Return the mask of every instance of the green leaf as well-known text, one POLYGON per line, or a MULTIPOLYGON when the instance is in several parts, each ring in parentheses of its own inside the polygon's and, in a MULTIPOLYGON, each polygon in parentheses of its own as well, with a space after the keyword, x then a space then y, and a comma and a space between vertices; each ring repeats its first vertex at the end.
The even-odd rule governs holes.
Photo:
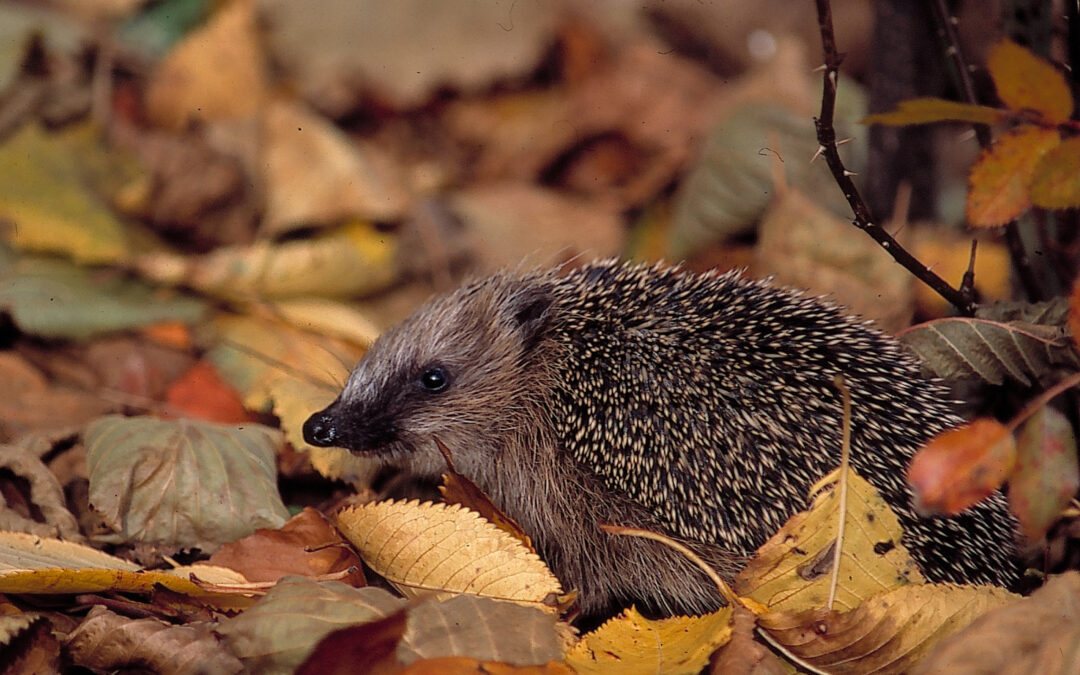
POLYGON ((26 256, 0 266, 0 311, 7 311, 21 330, 29 334, 50 338, 86 339, 104 333, 123 330, 168 320, 195 323, 202 317, 206 308, 203 302, 171 290, 157 289, 113 270, 92 270, 61 259, 26 256))
POLYGON ((85 433, 89 479, 90 504, 116 534, 100 539, 123 542, 141 542, 186 548, 197 547, 207 551, 252 533, 257 528, 277 528, 284 524, 289 515, 277 491, 275 455, 285 443, 279 431, 258 424, 222 425, 186 420, 164 420, 147 417, 106 416, 89 425, 85 433))
POLYGON ((918 98, 900 102, 896 111, 868 115, 860 121, 864 124, 878 124, 894 126, 950 121, 957 121, 984 124, 995 124, 1001 121, 1008 115, 1008 111, 977 105, 936 98, 918 98))

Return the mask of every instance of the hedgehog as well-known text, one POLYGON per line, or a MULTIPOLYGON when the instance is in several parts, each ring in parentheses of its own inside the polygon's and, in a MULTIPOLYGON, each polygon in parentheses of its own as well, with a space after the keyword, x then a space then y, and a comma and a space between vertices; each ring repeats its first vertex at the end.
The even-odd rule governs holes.
POLYGON ((450 450, 456 469, 474 482, 532 538, 538 553, 565 585, 577 589, 581 612, 594 617, 632 605, 658 616, 710 612, 722 603, 714 584, 682 555, 655 541, 609 534, 598 526, 609 523, 658 531, 684 543, 728 577, 793 514, 805 508, 811 484, 840 464, 842 405, 833 380, 840 373, 851 392, 851 464, 894 508, 905 531, 903 542, 930 581, 1008 585, 1015 581, 1014 524, 1000 494, 953 518, 921 519, 914 512, 904 469, 917 447, 933 435, 960 423, 938 383, 921 378, 918 364, 896 341, 827 301, 732 272, 693 274, 678 267, 634 265, 608 260, 573 269, 505 272, 475 281, 428 303, 377 340, 351 373, 337 400, 305 422, 304 439, 314 446, 338 446, 400 467, 419 477, 437 477, 446 467, 435 438, 450 450))

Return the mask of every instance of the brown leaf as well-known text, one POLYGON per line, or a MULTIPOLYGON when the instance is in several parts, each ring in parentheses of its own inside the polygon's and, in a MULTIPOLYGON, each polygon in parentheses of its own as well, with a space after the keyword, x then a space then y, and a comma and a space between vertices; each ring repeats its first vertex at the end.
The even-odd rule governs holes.
POLYGON ((736 605, 732 622, 732 635, 727 645, 714 652, 709 671, 711 675, 781 675, 789 671, 778 657, 763 644, 755 639, 754 632, 756 625, 756 618, 749 610, 736 605))
POLYGON ((987 613, 964 630, 941 642, 913 672, 922 675, 945 673, 952 675, 986 675, 1002 673, 1016 674, 1037 673, 1044 675, 1074 673, 1080 660, 1080 574, 1073 571, 1049 579, 1046 585, 1033 593, 1029 598, 987 613))
POLYGON ((1009 480, 1008 492, 1010 507, 1020 523, 1021 531, 1030 542, 1038 541, 1058 518, 1080 486, 1080 468, 1078 464, 1076 439, 1071 424, 1065 416, 1052 407, 1044 405, 1020 427, 1017 440, 1018 456, 1016 467, 1009 480))
POLYGON ((908 670, 940 640, 962 628, 987 611, 1017 601, 1019 597, 994 586, 959 586, 935 584, 902 586, 874 597, 853 610, 844 612, 816 609, 797 612, 777 612, 759 616, 758 623, 777 642, 801 659, 830 673, 899 673, 908 670))
POLYGON ((895 111, 868 115, 860 121, 864 124, 880 124, 890 126, 896 126, 947 121, 959 121, 983 124, 995 124, 1001 122, 1008 113, 1003 110, 977 105, 936 98, 918 98, 901 101, 895 111))
POLYGON ((28 613, 0 615, 0 637, 3 643, 4 671, 5 675, 40 673, 50 674, 63 672, 60 645, 56 637, 56 629, 43 615, 28 613))
POLYGON ((166 412, 165 417, 187 417, 228 424, 254 421, 252 415, 247 412, 238 393, 223 381, 213 365, 204 360, 197 363, 169 386, 165 395, 165 401, 170 407, 166 412))
POLYGON ((51 385, 40 372, 15 353, 6 351, 0 354, 0 382, 3 382, 4 395, 0 396, 0 439, 13 439, 33 431, 55 429, 58 421, 62 419, 65 424, 81 425, 108 411, 111 406, 100 398, 65 387, 51 385))
POLYGON ((1039 112, 1049 122, 1056 124, 1064 123, 1070 118, 1074 105, 1068 84, 1063 74, 1047 61, 1037 56, 1027 49, 1008 40, 1002 40, 992 48, 988 57, 987 67, 993 80, 999 97, 1004 104, 1014 111, 1033 110, 1039 112))
POLYGON ((1069 300, 1068 315, 1067 321, 1070 335, 1074 346, 1080 348, 1080 277, 1078 277, 1072 289, 1069 300))
POLYGON ((913 458, 908 469, 908 480, 914 492, 916 508, 923 514, 954 515, 977 503, 997 490, 1011 473, 1016 463, 1017 449, 1012 434, 1005 426, 993 419, 981 418, 968 424, 939 434, 928 441, 913 458))
POLYGON ((1028 125, 1022 125, 1000 135, 990 147, 982 151, 969 176, 970 189, 967 200, 967 219, 973 227, 993 227, 1002 225, 1022 214, 1031 205, 1030 188, 1035 169, 1045 155, 1060 144, 1061 138, 1057 131, 1028 125))
POLYGON ((357 587, 365 586, 363 575, 359 570, 361 562, 322 514, 309 506, 276 530, 261 528, 254 533, 235 542, 225 544, 209 559, 208 564, 232 568, 242 573, 250 581, 275 581, 290 574, 312 577, 348 570, 354 566, 359 571, 345 582, 357 587))
POLYGON ((381 619, 340 629, 328 634, 319 641, 314 650, 296 671, 296 675, 350 675, 359 673, 366 675, 387 675, 401 673, 402 667, 395 652, 405 633, 408 616, 403 610, 381 619))
POLYGON ((221 645, 208 624, 173 626, 157 619, 132 620, 110 611, 101 606, 95 606, 81 625, 68 637, 67 648, 76 665, 100 672, 117 670, 144 669, 160 673, 237 673, 243 670, 241 662, 221 645))
POLYGON ((24 445, 0 445, 0 488, 4 497, 0 504, 0 528, 6 531, 25 532, 48 537, 60 536, 70 540, 83 540, 75 518, 68 510, 63 489, 57 479, 33 452, 24 445))
POLYGON ((1080 137, 1074 137, 1065 140, 1059 145, 1046 153, 1033 172, 1031 191, 1031 198, 1034 205, 1045 208, 1056 209, 1074 208, 1080 206, 1080 137))

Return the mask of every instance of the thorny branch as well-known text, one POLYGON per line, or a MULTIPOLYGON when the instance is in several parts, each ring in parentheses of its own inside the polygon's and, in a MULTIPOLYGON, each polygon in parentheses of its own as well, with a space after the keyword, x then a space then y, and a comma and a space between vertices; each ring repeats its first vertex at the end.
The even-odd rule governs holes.
POLYGON ((834 35, 830 0, 815 0, 825 60, 823 68, 823 93, 820 114, 814 121, 820 147, 818 151, 825 159, 833 175, 854 213, 853 224, 867 233, 900 264, 966 315, 973 316, 976 305, 972 297, 955 289, 907 251, 882 227, 872 222, 869 210, 851 178, 854 174, 846 169, 839 155, 834 124, 834 117, 838 69, 843 57, 837 50, 834 35))
MULTIPOLYGON (((949 11, 944 0, 936 0, 933 4, 934 13, 947 44, 946 54, 951 60, 966 102, 972 104, 978 103, 970 75, 970 67, 964 58, 955 28, 955 19, 949 11)), ((1005 227, 1005 239, 1010 252, 1010 257, 1028 296, 1032 301, 1041 299, 1038 282, 1032 269, 1030 259, 1023 244, 1017 222, 1013 219, 1005 227)), ((990 145, 991 137, 988 125, 974 123, 973 127, 980 147, 984 149, 990 145)))

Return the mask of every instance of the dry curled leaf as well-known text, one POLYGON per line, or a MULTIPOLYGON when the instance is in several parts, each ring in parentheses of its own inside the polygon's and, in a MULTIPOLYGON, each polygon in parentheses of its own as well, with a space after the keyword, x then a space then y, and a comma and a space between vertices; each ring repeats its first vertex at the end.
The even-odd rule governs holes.
POLYGON ((152 618, 133 620, 115 613, 100 605, 92 608, 83 623, 67 637, 66 647, 75 665, 100 672, 144 668, 153 672, 174 674, 221 673, 239 673, 243 668, 241 662, 220 644, 208 624, 174 625, 152 618))
POLYGON ((993 586, 962 586, 935 584, 902 586, 875 596, 849 611, 815 609, 796 612, 774 612, 759 617, 759 625, 777 642, 799 658, 829 673, 899 673, 907 671, 939 641, 964 627, 989 610, 1015 602, 1020 597, 993 586))
POLYGON ((548 595, 561 593, 559 582, 538 557, 511 536, 473 512, 458 506, 414 501, 388 501, 368 504, 339 512, 336 525, 355 547, 366 563, 408 597, 463 593, 496 599, 509 600, 547 609, 543 602, 548 595))
POLYGON ((616 672, 625 673, 699 673, 708 662, 711 654, 728 641, 731 635, 732 608, 727 607, 710 614, 698 617, 677 617, 658 620, 647 620, 633 607, 584 636, 566 655, 566 662, 579 674, 616 672))
POLYGON ((927 441, 914 457, 909 465, 907 479, 913 489, 915 508, 924 515, 955 515, 993 494, 1010 475, 1016 463, 1017 453, 1016 443, 1010 430, 994 419, 979 418, 970 423, 941 433, 927 441))
POLYGON ((963 630, 942 641, 911 673, 922 675, 945 673, 952 675, 1023 675, 1029 673, 1048 675, 1075 673, 1080 660, 1080 574, 1074 571, 1049 578, 1045 586, 1035 591, 1030 597, 986 613, 963 630))

